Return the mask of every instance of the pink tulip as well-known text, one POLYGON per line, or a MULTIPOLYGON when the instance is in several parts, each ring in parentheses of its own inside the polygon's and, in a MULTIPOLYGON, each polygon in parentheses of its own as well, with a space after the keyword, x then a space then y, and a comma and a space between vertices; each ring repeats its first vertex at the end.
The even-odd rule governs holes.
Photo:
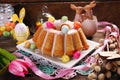
POLYGON ((15 60, 14 60, 10 63, 8 68, 10 73, 11 73, 18 76, 25 77, 25 74, 28 74, 27 66, 27 62, 21 59, 17 59, 15 60))

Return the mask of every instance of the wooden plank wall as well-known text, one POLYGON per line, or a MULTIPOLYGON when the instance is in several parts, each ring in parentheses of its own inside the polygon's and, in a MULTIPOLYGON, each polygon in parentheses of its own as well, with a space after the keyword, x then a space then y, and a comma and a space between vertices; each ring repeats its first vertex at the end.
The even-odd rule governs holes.
MULTIPOLYGON (((35 24, 35 23, 38 19, 39 21, 42 16, 42 8, 44 5, 49 7, 48 8, 49 12, 57 19, 64 15, 68 16, 70 20, 73 20, 74 19, 75 11, 74 11, 70 8, 70 4, 72 3, 78 6, 78 5, 83 6, 87 4, 91 1, 93 0, 84 0, 86 1, 80 0, 76 0, 73 2, 72 2, 73 0, 67 0, 69 1, 61 0, 55 0, 57 1, 53 0, 1 0, 0 2, 3 3, 8 3, 12 4, 15 10, 15 14, 16 13, 18 14, 20 9, 23 7, 25 7, 26 11, 26 16, 24 20, 25 24, 27 24, 29 27, 34 28, 35 24)), ((111 22, 115 24, 120 28, 120 1, 114 1, 106 0, 108 1, 102 0, 98 0, 97 2, 97 6, 95 7, 93 11, 94 15, 96 15, 98 19, 98 21, 107 21, 111 22)))

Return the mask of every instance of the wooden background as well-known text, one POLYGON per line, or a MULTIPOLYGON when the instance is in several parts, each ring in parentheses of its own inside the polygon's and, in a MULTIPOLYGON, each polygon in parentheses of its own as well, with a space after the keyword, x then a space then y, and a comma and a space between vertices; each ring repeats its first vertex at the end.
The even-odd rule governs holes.
MULTIPOLYGON (((69 17, 70 20, 73 20, 74 19, 75 11, 74 11, 70 8, 70 4, 72 3, 78 6, 78 5, 83 6, 87 4, 93 0, 0 0, 1 3, 8 3, 12 4, 15 10, 15 14, 16 13, 18 14, 20 9, 23 7, 25 7, 26 11, 26 16, 24 20, 24 23, 30 27, 32 33, 33 32, 35 24, 36 21, 41 19, 42 17, 42 7, 44 6, 48 6, 48 10, 50 14, 51 13, 56 19, 61 18, 61 16, 65 15, 69 17)), ((106 21, 116 24, 120 29, 120 1, 118 0, 96 0, 97 4, 95 8, 93 10, 94 15, 96 15, 98 19, 98 21, 106 21)))
MULTIPOLYGON (((42 16, 41 10, 44 5, 48 6, 49 12, 58 19, 59 18, 61 18, 61 16, 66 15, 68 16, 70 20, 72 20, 74 19, 75 11, 71 10, 70 8, 70 4, 73 3, 77 5, 79 5, 83 6, 87 4, 93 0, 74 0, 74 2, 72 2, 73 0, 42 0, 0 0, 0 3, 8 3, 12 4, 15 10, 15 14, 16 13, 18 14, 20 9, 23 7, 25 7, 26 11, 26 16, 24 20, 24 23, 28 25, 31 29, 31 32, 33 32, 33 29, 35 25, 35 22, 41 18, 42 18, 41 14, 42 16)), ((119 28, 120 30, 120 1, 111 0, 104 1, 106 0, 97 0, 97 6, 96 6, 93 11, 95 16, 96 15, 98 19, 98 21, 108 21, 113 23, 117 25, 119 28)), ((43 79, 35 75, 29 75, 24 78, 15 76, 9 73, 4 74, 6 75, 1 75, 0 78, 0 80, 43 80, 43 79)), ((0 47, 5 49, 11 52, 15 51, 16 49, 16 41, 10 38, 5 39, 1 38, 0 39, 0 47)), ((79 75, 75 77, 69 80, 88 80, 86 76, 83 76, 79 75)), ((115 79, 111 78, 110 80, 117 80, 120 78, 115 76, 115 79)), ((98 35, 94 37, 96 38, 96 37, 100 38, 100 36, 98 35)), ((60 80, 64 80, 62 79, 57 79, 60 80)))

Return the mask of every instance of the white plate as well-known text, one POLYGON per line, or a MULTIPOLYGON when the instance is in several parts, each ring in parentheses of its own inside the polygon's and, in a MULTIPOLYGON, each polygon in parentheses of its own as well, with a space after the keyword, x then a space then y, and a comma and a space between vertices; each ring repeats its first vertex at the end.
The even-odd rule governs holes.
MULTIPOLYGON (((34 53, 35 52, 29 49, 25 48, 24 49, 25 42, 16 46, 17 48, 24 51, 29 53, 40 57, 41 58, 43 58, 55 64, 65 68, 69 68, 74 66, 76 64, 87 55, 88 55, 90 51, 92 51, 95 47, 95 46, 99 44, 96 42, 92 42, 94 41, 87 40, 87 41, 90 46, 88 50, 81 51, 81 55, 79 59, 73 59, 66 63, 63 63, 61 60, 61 58, 51 57, 46 55, 42 55, 40 52, 40 54, 34 53)), ((28 40, 32 43, 33 43, 32 39, 28 40)))

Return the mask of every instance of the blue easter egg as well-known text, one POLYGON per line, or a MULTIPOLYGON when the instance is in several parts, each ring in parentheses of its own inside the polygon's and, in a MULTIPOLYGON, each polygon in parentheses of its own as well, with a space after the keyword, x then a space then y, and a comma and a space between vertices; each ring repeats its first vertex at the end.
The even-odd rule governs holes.
POLYGON ((64 25, 63 25, 61 29, 62 33, 67 34, 69 30, 68 26, 64 25))

